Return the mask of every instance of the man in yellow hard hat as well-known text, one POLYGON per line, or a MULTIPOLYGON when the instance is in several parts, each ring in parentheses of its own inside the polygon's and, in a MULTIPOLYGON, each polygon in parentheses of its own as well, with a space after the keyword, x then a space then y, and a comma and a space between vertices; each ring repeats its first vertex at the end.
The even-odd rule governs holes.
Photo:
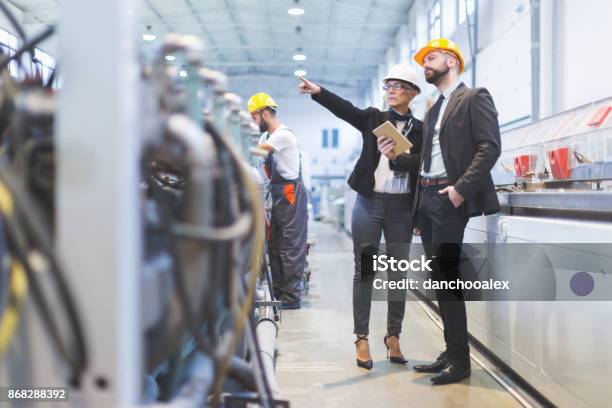
POLYGON ((269 180, 269 191, 272 201, 268 247, 275 297, 283 302, 283 309, 299 309, 301 305, 302 280, 306 263, 307 241, 307 194, 302 180, 299 142, 293 131, 279 121, 277 114, 278 106, 270 95, 262 92, 254 95, 248 101, 247 108, 262 133, 258 146, 270 152, 265 161, 265 167, 269 180))
MULTIPOLYGON (((414 211, 417 215, 423 243, 427 256, 431 259, 432 275, 433 280, 453 282, 459 278, 459 261, 465 228, 470 217, 498 212, 500 208, 493 181, 490 172, 502 151, 497 113, 491 96, 485 88, 469 88, 458 79, 465 67, 464 59, 457 45, 448 39, 440 38, 431 41, 417 52, 413 59, 424 68, 426 81, 438 87, 439 97, 424 117, 423 136, 423 147, 414 211)), ((444 327, 445 350, 434 363, 413 366, 417 372, 439 373, 430 379, 435 385, 454 383, 471 376, 466 310, 462 292, 458 290, 435 290, 444 327)))

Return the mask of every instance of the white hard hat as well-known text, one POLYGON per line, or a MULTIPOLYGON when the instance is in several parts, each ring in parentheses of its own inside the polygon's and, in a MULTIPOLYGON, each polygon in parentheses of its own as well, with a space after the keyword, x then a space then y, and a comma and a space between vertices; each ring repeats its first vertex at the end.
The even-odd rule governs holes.
POLYGON ((389 69, 388 73, 383 80, 383 82, 387 82, 388 80, 393 79, 402 81, 407 82, 415 87, 420 94, 420 87, 418 84, 418 75, 415 69, 411 66, 407 64, 398 64, 393 66, 389 69))

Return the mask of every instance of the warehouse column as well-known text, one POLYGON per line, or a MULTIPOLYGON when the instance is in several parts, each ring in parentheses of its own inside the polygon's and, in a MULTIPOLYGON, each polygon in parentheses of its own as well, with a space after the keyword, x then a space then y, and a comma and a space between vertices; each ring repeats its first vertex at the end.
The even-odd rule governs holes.
POLYGON ((558 80, 561 68, 559 63, 558 52, 559 37, 558 22, 558 17, 559 7, 558 0, 540 0, 539 9, 539 16, 540 22, 539 26, 540 66, 541 72, 550 73, 540 77, 540 117, 546 117, 559 112, 560 85, 558 80))

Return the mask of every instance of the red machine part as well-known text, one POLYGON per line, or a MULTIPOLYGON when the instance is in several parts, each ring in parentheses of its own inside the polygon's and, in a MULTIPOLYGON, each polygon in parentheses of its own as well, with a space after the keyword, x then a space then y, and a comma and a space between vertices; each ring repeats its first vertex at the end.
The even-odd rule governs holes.
POLYGON ((603 124, 611 111, 612 111, 612 105, 601 107, 591 119, 588 125, 593 127, 597 127, 603 124))

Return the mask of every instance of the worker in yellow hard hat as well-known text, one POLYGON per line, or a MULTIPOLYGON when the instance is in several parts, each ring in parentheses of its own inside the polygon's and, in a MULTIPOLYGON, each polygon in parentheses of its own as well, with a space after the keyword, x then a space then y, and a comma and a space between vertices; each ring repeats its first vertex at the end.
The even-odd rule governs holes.
POLYGON ((275 297, 283 302, 283 309, 299 309, 301 305, 301 295, 304 271, 306 264, 307 240, 307 194, 302 180, 300 147, 298 139, 292 130, 280 122, 277 116, 278 105, 269 94, 261 92, 254 95, 248 100, 247 107, 248 111, 262 133, 259 143, 259 147, 269 152, 264 165, 269 180, 267 192, 272 201, 268 239, 268 249, 275 297))
MULTIPOLYGON (((430 41, 415 54, 414 60, 424 68, 426 81, 436 86, 439 94, 437 100, 426 114, 423 127, 423 153, 420 160, 419 177, 413 213, 418 219, 422 243, 427 256, 431 260, 432 278, 440 282, 439 287, 446 288, 447 284, 461 278, 460 272, 461 246, 466 226, 470 217, 491 214, 501 210, 490 172, 501 153, 501 141, 496 109, 491 96, 485 88, 470 88, 460 81, 459 75, 464 71, 464 61, 458 46, 450 40, 441 38, 430 41)), ((417 372, 438 373, 430 379, 434 385, 455 383, 470 377, 471 371, 465 302, 461 290, 436 289, 436 296, 444 327, 444 337, 446 348, 435 361, 429 364, 420 364, 413 367, 417 372)))
MULTIPOLYGON (((259 93, 252 95, 249 99, 247 103, 247 109, 250 114, 255 118, 255 116, 253 116, 266 110, 274 114, 278 108, 277 104, 269 94, 263 92, 259 92, 259 93)), ((266 131, 265 129, 261 132, 266 131)))

